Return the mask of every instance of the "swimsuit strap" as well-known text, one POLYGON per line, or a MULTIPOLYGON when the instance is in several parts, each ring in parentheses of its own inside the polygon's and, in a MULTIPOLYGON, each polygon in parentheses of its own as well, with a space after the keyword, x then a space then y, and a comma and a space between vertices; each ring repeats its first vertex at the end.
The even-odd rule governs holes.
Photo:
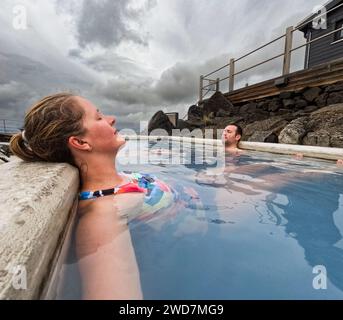
POLYGON ((94 199, 100 197, 119 194, 124 193, 137 192, 144 193, 147 191, 144 189, 149 189, 150 184, 154 182, 154 179, 148 175, 144 175, 137 173, 133 173, 129 178, 130 182, 122 185, 117 186, 113 188, 93 191, 84 191, 79 193, 79 200, 83 200, 94 199))

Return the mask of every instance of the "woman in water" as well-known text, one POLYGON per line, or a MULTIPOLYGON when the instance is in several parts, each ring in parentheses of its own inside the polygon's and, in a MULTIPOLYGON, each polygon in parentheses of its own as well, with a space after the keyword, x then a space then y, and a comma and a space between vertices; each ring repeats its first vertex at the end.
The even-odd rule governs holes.
POLYGON ((25 117, 24 131, 13 136, 10 142, 10 148, 15 155, 26 161, 66 162, 78 168, 80 177, 80 187, 78 213, 78 223, 76 229, 76 250, 82 283, 83 299, 142 299, 142 294, 138 268, 127 223, 126 217, 143 213, 156 211, 171 204, 173 197, 168 186, 148 175, 134 174, 120 174, 116 169, 115 160, 119 150, 125 143, 125 139, 119 135, 115 127, 116 117, 103 115, 93 104, 84 98, 67 93, 58 93, 44 98, 34 105, 27 113, 25 117))

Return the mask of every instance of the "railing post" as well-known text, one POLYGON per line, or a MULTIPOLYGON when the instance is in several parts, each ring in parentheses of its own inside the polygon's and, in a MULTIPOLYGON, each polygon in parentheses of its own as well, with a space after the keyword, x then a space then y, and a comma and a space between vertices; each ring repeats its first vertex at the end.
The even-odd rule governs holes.
POLYGON ((217 93, 220 89, 220 78, 217 78, 216 81, 216 91, 217 93))
POLYGON ((234 89, 234 82, 235 66, 235 59, 230 59, 229 74, 229 92, 233 91, 234 89))
POLYGON ((291 26, 286 29, 285 48, 284 54, 283 71, 283 75, 286 75, 290 73, 291 59, 291 54, 293 39, 293 26, 291 26))
POLYGON ((203 91, 203 87, 204 77, 202 74, 200 77, 199 92, 199 104, 198 102, 199 106, 202 102, 203 97, 202 95, 203 91))

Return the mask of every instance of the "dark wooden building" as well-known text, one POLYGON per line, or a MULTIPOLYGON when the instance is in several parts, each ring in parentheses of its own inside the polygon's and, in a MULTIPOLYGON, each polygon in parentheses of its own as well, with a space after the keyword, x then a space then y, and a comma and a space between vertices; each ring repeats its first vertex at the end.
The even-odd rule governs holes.
MULTIPOLYGON (((343 0, 332 0, 324 5, 325 9, 327 13, 322 15, 312 14, 301 22, 299 24, 300 28, 308 42, 312 40, 320 37, 326 34, 343 27, 343 0)), ((341 58, 343 58, 343 29, 332 34, 317 41, 311 43, 306 47, 305 62, 305 69, 324 63, 341 58)))

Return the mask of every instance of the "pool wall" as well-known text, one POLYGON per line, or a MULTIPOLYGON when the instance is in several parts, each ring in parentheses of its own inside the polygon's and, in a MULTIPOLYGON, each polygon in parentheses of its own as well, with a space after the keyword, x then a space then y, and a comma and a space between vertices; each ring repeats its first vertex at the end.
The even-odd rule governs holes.
POLYGON ((76 211, 77 205, 76 197, 79 185, 78 170, 67 164, 28 163, 16 159, 0 166, 0 204, 0 299, 39 299, 52 274, 53 269, 61 250, 66 234, 67 227, 76 211))
MULTIPOLYGON (((300 153, 304 155, 302 156, 320 159, 331 160, 343 159, 343 148, 320 147, 314 146, 299 145, 283 144, 273 143, 253 142, 249 142, 243 141, 239 143, 239 148, 246 150, 266 152, 278 154, 293 155, 300 153)), ((223 147, 223 144, 221 140, 203 139, 188 137, 180 137, 158 136, 139 136, 139 139, 144 140, 156 141, 160 139, 167 139, 179 141, 182 139, 183 142, 191 142, 198 143, 206 145, 214 145, 219 147, 223 147)), ((127 138, 135 139, 138 136, 132 136, 134 137, 127 136, 127 138)))

